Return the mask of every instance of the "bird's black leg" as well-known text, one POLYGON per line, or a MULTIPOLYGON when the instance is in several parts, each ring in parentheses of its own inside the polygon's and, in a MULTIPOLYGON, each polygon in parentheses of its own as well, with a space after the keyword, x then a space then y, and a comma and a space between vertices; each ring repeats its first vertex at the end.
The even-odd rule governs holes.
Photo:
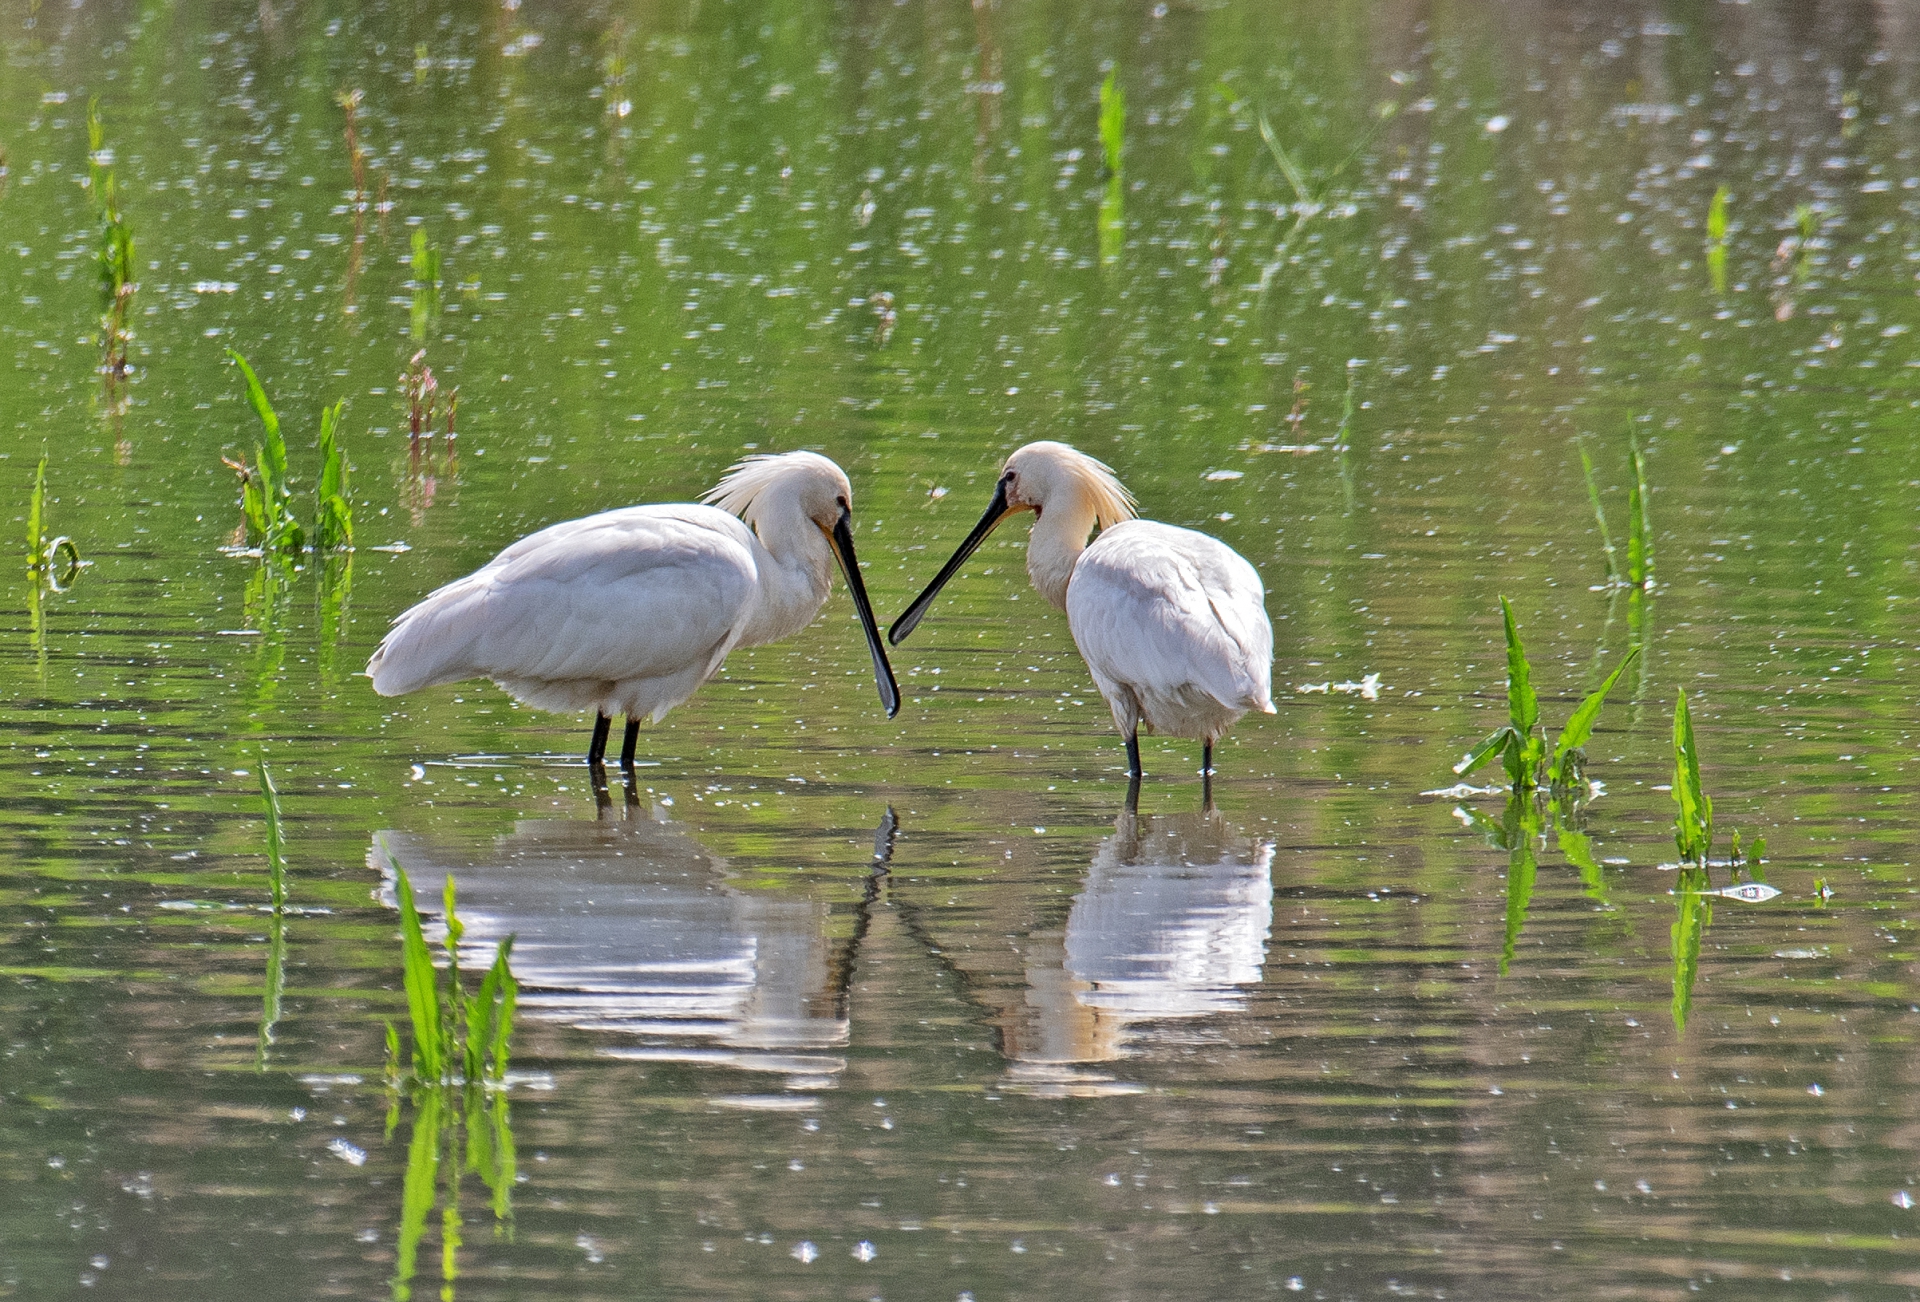
POLYGON ((1212 760, 1212 740, 1204 740, 1203 745, 1202 775, 1210 777, 1214 771, 1212 760))
POLYGON ((1138 802, 1141 780, 1138 774, 1130 775, 1125 804, 1125 812, 1131 815, 1138 813, 1138 802))
POLYGON ((597 716, 587 757, 587 761, 590 767, 603 765, 611 720, 606 714, 600 712, 597 716))
POLYGON ((634 767, 639 731, 639 722, 635 717, 627 716, 620 762, 622 769, 630 773, 634 767))
POLYGON ((1127 736, 1125 744, 1128 758, 1128 777, 1137 782, 1143 775, 1137 740, 1137 730, 1127 736))

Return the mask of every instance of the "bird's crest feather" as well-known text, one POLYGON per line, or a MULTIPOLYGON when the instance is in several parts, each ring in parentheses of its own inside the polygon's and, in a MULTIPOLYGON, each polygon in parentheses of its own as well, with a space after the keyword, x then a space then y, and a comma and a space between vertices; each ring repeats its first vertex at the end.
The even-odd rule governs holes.
POLYGON ((1082 453, 1075 464, 1075 469, 1083 484, 1095 512, 1099 528, 1103 530, 1116 524, 1137 518, 1137 506, 1134 498, 1107 465, 1092 457, 1082 453))

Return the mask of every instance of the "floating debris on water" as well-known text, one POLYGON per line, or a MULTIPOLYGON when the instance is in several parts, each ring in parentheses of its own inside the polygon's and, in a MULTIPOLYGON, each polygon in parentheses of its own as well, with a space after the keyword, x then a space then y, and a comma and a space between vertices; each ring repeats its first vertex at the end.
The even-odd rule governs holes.
POLYGON ((1326 693, 1357 694, 1366 700, 1378 700, 1382 685, 1379 673, 1368 673, 1359 681, 1350 680, 1342 682, 1302 683, 1295 689, 1302 693, 1326 693))
POLYGON ((1765 902, 1782 894, 1780 889, 1764 882, 1745 882, 1699 893, 1751 903, 1765 902))
POLYGON ((1462 782, 1450 787, 1422 791, 1420 795, 1456 799, 1465 799, 1481 796, 1498 796, 1506 793, 1506 789, 1498 786, 1476 787, 1469 783, 1462 782))

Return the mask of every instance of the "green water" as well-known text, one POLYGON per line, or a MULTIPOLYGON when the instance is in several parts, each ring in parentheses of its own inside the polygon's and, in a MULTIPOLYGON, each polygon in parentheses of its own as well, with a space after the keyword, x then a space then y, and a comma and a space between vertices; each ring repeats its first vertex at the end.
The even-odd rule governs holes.
POLYGON ((0 3, 0 483, 20 560, 35 464, 48 453, 48 524, 89 562, 63 592, 8 564, 0 652, 0 1295, 844 1298, 1906 1297, 1919 1287, 1912 690, 1920 485, 1920 54, 1913 3, 1608 6, 784 4, 348 7, 0 3), (391 615, 540 525, 620 504, 693 499, 745 451, 818 448, 849 470, 868 586, 884 621, 903 609, 979 515, 1006 452, 1045 436, 1109 460, 1151 517, 1217 534, 1262 571, 1275 628, 1275 716, 1246 720, 1223 745, 1208 817, 1192 744, 1147 738, 1139 819, 1124 813, 1123 751, 1059 615, 1026 586, 1019 527, 990 541, 895 660, 907 704, 886 721, 844 593, 796 640, 747 653, 643 740, 635 790, 599 811, 583 765, 587 721, 533 713, 478 682, 384 701, 357 675, 391 615), (476 953, 512 930, 527 988, 502 1101, 405 1103, 389 1130, 383 1023, 404 1016, 391 862, 429 895, 454 871, 476 953), (1587 751, 1605 793, 1579 813, 1428 794, 1506 714, 1499 594, 1512 598, 1551 726, 1641 641, 1587 751), (289 432, 295 508, 310 523, 320 408, 344 398, 358 550, 287 574, 228 553, 256 426, 225 349, 257 367, 289 432), (1670 711, 1685 687, 1718 829, 1767 837, 1770 902, 1675 896, 1670 711), (86 108, 95 97, 137 263, 124 384, 104 378, 86 108), (1655 589, 1610 591, 1575 440, 1590 450, 1615 544, 1625 545, 1630 428, 1648 455, 1655 589), (459 388, 457 439, 410 452, 400 374, 420 349, 443 391, 459 388), (289 913, 270 915, 261 757, 286 809, 289 913), (1104 166, 1100 85, 1110 67, 1125 104, 1119 173, 1104 166), (357 196, 337 94, 356 87, 367 191, 357 196), (1303 210, 1258 128, 1261 113, 1324 207, 1303 210), (437 296, 412 279, 415 232, 442 258, 437 296), (1705 217, 1724 184, 1730 231, 1713 257, 1705 217))

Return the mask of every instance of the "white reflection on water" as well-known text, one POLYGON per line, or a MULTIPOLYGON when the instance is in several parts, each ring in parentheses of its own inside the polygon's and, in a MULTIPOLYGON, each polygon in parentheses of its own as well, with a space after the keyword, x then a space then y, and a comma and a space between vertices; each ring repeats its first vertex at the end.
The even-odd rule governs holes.
POLYGON ((1250 840, 1215 812, 1151 815, 1122 814, 1096 852, 1083 890, 1075 897, 1062 937, 1038 938, 1030 953, 1024 1013, 1006 1025, 1007 1086, 1045 1093, 1114 1093, 1137 1089, 1082 1066, 1129 1056, 1152 1034, 1150 1026, 1174 1020, 1197 1019, 1237 1010, 1245 1004, 1244 988, 1260 982, 1272 920, 1271 842, 1250 840))
POLYGON ((826 936, 828 907, 805 897, 743 891, 730 883, 726 861, 713 855, 655 804, 649 817, 635 807, 601 820, 525 821, 489 845, 460 847, 393 830, 376 833, 367 863, 382 874, 381 901, 397 910, 392 863, 406 869, 434 943, 445 933, 438 920, 444 877, 454 874, 465 932, 460 961, 482 970, 500 939, 514 933, 513 968, 522 985, 521 1015, 624 1037, 601 1052, 623 1058, 699 1062, 787 1074, 790 1088, 829 1087, 846 1067, 843 1056, 825 1051, 846 1045, 845 972, 851 955, 837 954, 826 936))

